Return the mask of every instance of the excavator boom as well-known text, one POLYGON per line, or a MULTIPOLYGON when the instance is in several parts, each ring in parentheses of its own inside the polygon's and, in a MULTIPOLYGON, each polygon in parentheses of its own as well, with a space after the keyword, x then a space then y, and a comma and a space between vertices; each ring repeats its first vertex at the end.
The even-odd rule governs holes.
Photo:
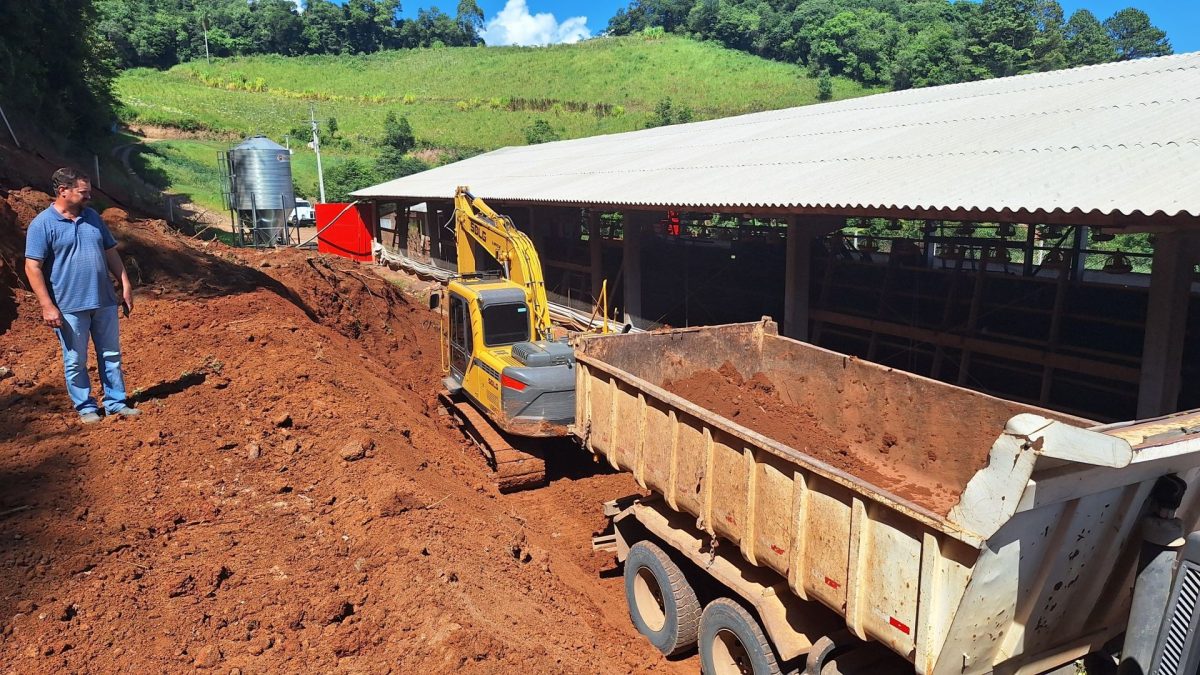
POLYGON ((502 266, 505 278, 523 287, 532 316, 537 339, 550 339, 551 320, 540 259, 530 238, 516 227, 508 217, 495 212, 483 200, 472 195, 467 187, 461 186, 456 189, 455 202, 458 269, 460 275, 466 276, 480 272, 474 245, 480 246, 502 266))

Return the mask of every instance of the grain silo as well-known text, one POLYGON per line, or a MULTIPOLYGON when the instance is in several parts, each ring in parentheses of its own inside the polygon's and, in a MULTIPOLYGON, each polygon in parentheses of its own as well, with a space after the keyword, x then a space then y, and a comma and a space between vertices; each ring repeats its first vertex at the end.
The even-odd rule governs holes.
POLYGON ((226 188, 226 206, 233 214, 235 227, 242 242, 257 246, 270 246, 287 243, 287 220, 295 205, 294 189, 291 168, 291 155, 288 149, 259 134, 248 139, 222 155, 222 170, 227 173, 226 188))

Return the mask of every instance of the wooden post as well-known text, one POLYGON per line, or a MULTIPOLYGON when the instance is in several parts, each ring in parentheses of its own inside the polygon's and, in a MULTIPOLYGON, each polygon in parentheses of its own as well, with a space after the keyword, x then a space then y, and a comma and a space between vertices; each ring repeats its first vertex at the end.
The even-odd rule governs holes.
POLYGON ((1071 257, 1071 280, 1077 283, 1081 281, 1084 273, 1086 262, 1086 255, 1084 252, 1087 247, 1088 235, 1088 227, 1079 224, 1075 229, 1072 249, 1073 253, 1071 257))
POLYGON ((623 286, 624 322, 642 328, 645 320, 642 315, 641 268, 642 230, 640 212, 625 210, 622 214, 623 230, 623 265, 624 273, 623 286))
POLYGON ((1028 277, 1033 276, 1035 270, 1036 232, 1036 225, 1032 223, 1026 224, 1027 230, 1027 234, 1023 254, 1023 258, 1022 275, 1028 277))
POLYGON ((422 234, 427 238, 428 244, 428 249, 427 253, 430 258, 429 263, 436 265, 432 260, 440 255, 440 250, 438 242, 438 234, 435 213, 435 205, 431 202, 427 201, 425 204, 425 210, 423 216, 422 234))
POLYGON ((1177 231, 1159 234, 1154 249, 1144 337, 1137 409, 1138 418, 1154 417, 1177 411, 1181 382, 1182 359, 1194 265, 1197 257, 1197 240, 1177 231))
POLYGON ((549 227, 553 220, 546 217, 544 212, 539 212, 538 208, 532 206, 528 208, 528 214, 524 228, 517 228, 522 229, 528 233, 531 240, 540 257, 546 258, 544 252, 545 248, 544 244, 546 232, 544 228, 549 227))
POLYGON ((591 292, 594 300, 599 298, 602 290, 604 278, 603 259, 603 245, 601 229, 601 213, 593 208, 589 213, 588 221, 590 270, 591 276, 591 292))
POLYGON ((378 202, 374 200, 367 200, 362 206, 360 214, 364 212, 367 219, 368 231, 374 241, 382 244, 382 232, 380 228, 378 202))
POLYGON ((783 328, 785 336, 807 341, 809 336, 809 319, 812 235, 811 230, 800 223, 797 216, 791 214, 787 220, 786 245, 784 316, 783 328))

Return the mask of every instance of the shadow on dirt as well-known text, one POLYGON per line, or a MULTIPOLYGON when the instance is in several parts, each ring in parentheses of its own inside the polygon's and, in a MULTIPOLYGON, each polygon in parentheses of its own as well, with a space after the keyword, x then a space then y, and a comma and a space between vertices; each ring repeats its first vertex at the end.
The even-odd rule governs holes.
POLYGON ((60 486, 73 484, 77 479, 76 465, 62 451, 44 457, 34 465, 26 467, 10 466, 0 471, 0 557, 6 572, 0 576, 0 615, 6 623, 17 611, 48 610, 32 605, 31 600, 42 596, 45 588, 59 585, 53 578, 71 566, 65 561, 76 554, 80 544, 60 529, 51 529, 48 524, 61 517, 61 511, 71 512, 79 505, 62 495, 78 496, 76 490, 63 490, 60 486))
POLYGON ((136 405, 146 401, 157 399, 163 399, 205 382, 207 378, 206 372, 186 372, 177 379, 158 383, 144 390, 137 391, 130 397, 130 401, 136 405))
POLYGON ((617 473, 609 464, 598 460, 570 437, 560 439, 545 439, 544 446, 546 461, 547 480, 551 482, 562 480, 578 480, 617 473))
MULTIPOLYGON (((30 414, 41 414, 51 411, 63 415, 66 420, 74 420, 74 412, 63 385, 42 384, 32 388, 15 390, 5 395, 0 395, 0 443, 14 439, 36 443, 43 439, 70 433, 75 429, 69 426, 61 431, 48 434, 32 435, 29 429, 31 419, 30 414)), ((0 500, 5 498, 4 493, 0 492, 0 500)))

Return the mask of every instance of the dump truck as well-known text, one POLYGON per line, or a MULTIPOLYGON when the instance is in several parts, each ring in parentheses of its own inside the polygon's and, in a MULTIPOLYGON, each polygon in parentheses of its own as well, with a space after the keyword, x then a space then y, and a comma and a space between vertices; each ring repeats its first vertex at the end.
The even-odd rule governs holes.
POLYGON ((632 475, 643 491, 605 505, 613 529, 593 541, 624 564, 625 587, 632 623, 664 654, 680 654, 697 645, 704 673, 772 673, 800 669, 813 675, 908 672, 938 675, 1047 672, 1125 639, 1125 652, 1142 651, 1141 663, 1170 656, 1196 667, 1179 645, 1195 643, 1197 578, 1171 591, 1184 534, 1200 527, 1200 412, 1107 425, 923 378, 780 336, 772 321, 576 339, 576 437, 596 458, 632 475), (1139 602, 1158 608, 1150 619, 1129 609, 1139 602))

